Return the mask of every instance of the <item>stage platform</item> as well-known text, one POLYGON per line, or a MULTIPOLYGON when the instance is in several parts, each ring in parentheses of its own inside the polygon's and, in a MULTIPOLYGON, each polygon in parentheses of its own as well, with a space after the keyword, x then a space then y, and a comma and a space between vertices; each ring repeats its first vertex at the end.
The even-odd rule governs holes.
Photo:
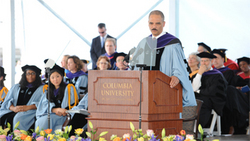
POLYGON ((208 140, 211 141, 215 139, 219 139, 221 141, 250 141, 250 135, 234 135, 232 136, 217 136, 206 138, 203 140, 206 141, 208 140))

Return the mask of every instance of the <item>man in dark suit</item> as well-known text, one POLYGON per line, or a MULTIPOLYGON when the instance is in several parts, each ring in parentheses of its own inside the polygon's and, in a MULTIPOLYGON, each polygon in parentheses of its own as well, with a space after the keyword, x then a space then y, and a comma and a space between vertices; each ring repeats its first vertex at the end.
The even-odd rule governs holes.
POLYGON ((92 68, 93 70, 96 66, 96 63, 98 59, 101 55, 106 53, 105 49, 104 45, 105 47, 105 42, 106 38, 114 38, 106 33, 106 28, 104 23, 99 23, 98 26, 98 31, 100 35, 101 36, 98 36, 94 38, 93 38, 91 46, 90 52, 92 63, 92 68))

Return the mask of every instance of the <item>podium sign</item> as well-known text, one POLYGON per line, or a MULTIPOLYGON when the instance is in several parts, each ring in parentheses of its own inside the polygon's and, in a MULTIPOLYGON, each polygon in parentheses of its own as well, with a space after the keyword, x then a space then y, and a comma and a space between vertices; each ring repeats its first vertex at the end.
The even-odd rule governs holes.
MULTIPOLYGON (((92 122, 97 131, 97 135, 104 131, 110 132, 104 137, 108 140, 113 133, 121 137, 123 134, 128 133, 132 134, 129 123, 132 122, 137 130, 139 127, 139 114, 140 92, 140 83, 139 79, 140 73, 139 71, 120 71, 110 70, 104 71, 94 70, 90 70, 88 77, 88 110, 90 114, 88 120, 92 122)), ((182 119, 179 118, 182 111, 182 88, 179 83, 175 88, 170 88, 169 84, 171 79, 160 71, 142 71, 142 97, 141 108, 142 123, 141 127, 144 133, 145 133, 147 129, 152 129, 156 134, 160 134, 162 129, 165 128, 167 134, 177 134, 182 128, 182 119)))

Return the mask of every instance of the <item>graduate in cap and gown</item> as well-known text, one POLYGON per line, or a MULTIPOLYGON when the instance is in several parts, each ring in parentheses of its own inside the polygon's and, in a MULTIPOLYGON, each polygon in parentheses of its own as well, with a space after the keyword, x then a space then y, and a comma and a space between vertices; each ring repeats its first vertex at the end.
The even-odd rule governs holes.
POLYGON ((65 82, 68 83, 73 84, 77 90, 78 98, 79 99, 87 93, 88 81, 88 75, 80 69, 83 67, 82 62, 77 56, 69 56, 67 62, 68 60, 67 66, 68 64, 68 69, 70 72, 71 73, 67 73, 66 76, 65 82))
POLYGON ((26 130, 26 131, 31 128, 35 121, 35 116, 37 107, 39 102, 42 95, 42 88, 43 88, 40 76, 41 72, 41 70, 37 67, 33 65, 26 65, 22 67, 22 69, 23 73, 20 82, 12 87, 8 93, 0 109, 1 126, 5 126, 8 121, 14 129, 14 125, 19 121, 20 123, 18 127, 18 128, 22 130, 26 130))
POLYGON ((4 86, 4 82, 6 75, 4 72, 4 68, 0 66, 0 108, 2 103, 3 103, 6 96, 8 92, 8 89, 4 86))
MULTIPOLYGON (((182 85, 183 90, 182 94, 182 98, 183 106, 196 106, 196 102, 194 94, 187 70, 188 67, 180 40, 174 36, 168 33, 163 31, 163 27, 165 26, 164 16, 162 12, 157 10, 150 12, 149 18, 148 25, 149 23, 149 28, 152 34, 152 35, 149 36, 157 40, 156 56, 156 60, 155 65, 152 69, 153 70, 159 70, 163 73, 170 77, 171 77, 170 83, 170 87, 173 88, 179 83, 182 85)), ((135 55, 140 49, 141 48, 137 48, 135 52, 135 55)), ((148 70, 150 68, 145 66, 144 70, 148 70)))
POLYGON ((50 70, 50 74, 48 75, 50 83, 49 84, 49 91, 46 90, 42 95, 41 101, 40 102, 37 108, 36 117, 37 119, 35 124, 36 128, 39 126, 39 129, 48 129, 48 109, 50 114, 50 128, 53 132, 57 129, 61 129, 64 122, 65 122, 66 118, 66 111, 72 108, 77 105, 79 101, 77 95, 75 87, 71 84, 67 84, 63 81, 64 73, 64 69, 59 66, 55 64, 53 68, 51 69, 50 70), (49 109, 48 108, 48 104, 50 105, 50 109, 49 109))
POLYGON ((125 60, 125 57, 128 55, 123 52, 119 52, 121 53, 116 53, 114 56, 114 60, 117 62, 115 63, 116 67, 115 70, 128 70, 128 64, 125 60))
POLYGON ((238 58, 237 61, 239 65, 241 72, 240 72, 236 75, 239 75, 241 78, 246 79, 250 79, 250 58, 248 57, 240 57, 242 58, 238 58))
POLYGON ((228 83, 226 94, 227 96, 227 100, 225 106, 223 110, 222 121, 222 132, 225 133, 233 134, 234 132, 234 127, 240 128, 244 126, 245 123, 246 125, 246 120, 248 117, 248 110, 249 112, 248 104, 248 100, 247 95, 246 95, 239 90, 236 89, 237 84, 239 84, 242 79, 236 76, 236 75, 233 70, 229 68, 224 66, 224 62, 227 60, 225 53, 226 49, 215 49, 211 52, 217 57, 213 59, 214 70, 215 69, 221 72, 224 76, 228 83), (246 117, 243 120, 242 117, 246 117))
POLYGON ((200 111, 200 119, 199 121, 202 127, 207 127, 209 123, 210 118, 212 109, 219 115, 222 115, 222 111, 226 102, 226 93, 227 83, 223 75, 220 71, 216 70, 213 70, 212 65, 212 59, 217 57, 207 52, 202 52, 196 55, 201 58, 201 64, 198 72, 192 83, 193 88, 196 93, 196 98, 201 100, 205 103, 203 103, 200 111))

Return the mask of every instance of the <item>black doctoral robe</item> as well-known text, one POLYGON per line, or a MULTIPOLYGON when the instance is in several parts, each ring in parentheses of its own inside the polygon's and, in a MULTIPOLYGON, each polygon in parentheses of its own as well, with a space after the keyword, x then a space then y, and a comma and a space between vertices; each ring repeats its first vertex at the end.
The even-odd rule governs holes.
POLYGON ((218 115, 222 115, 223 108, 226 102, 226 93, 227 83, 225 79, 221 73, 219 71, 215 70, 213 70, 203 73, 202 77, 201 78, 201 82, 200 93, 198 94, 196 94, 196 98, 201 100, 204 102, 201 108, 200 115, 200 119, 199 121, 203 128, 209 126, 209 122, 211 115, 212 108, 218 115))

